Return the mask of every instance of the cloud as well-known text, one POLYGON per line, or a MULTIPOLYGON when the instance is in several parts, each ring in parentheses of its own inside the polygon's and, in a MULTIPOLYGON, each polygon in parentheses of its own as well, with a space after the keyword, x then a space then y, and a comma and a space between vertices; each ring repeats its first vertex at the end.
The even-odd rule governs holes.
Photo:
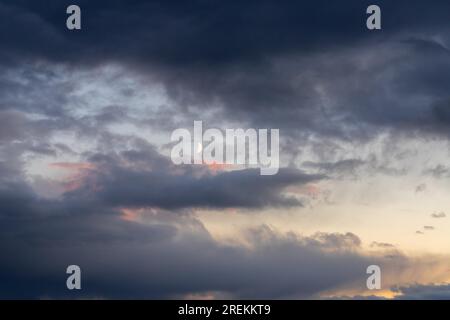
MULTIPOLYGON (((450 125, 449 102, 450 66, 448 22, 449 1, 437 0, 431 8, 425 1, 378 1, 383 11, 383 32, 371 33, 365 28, 364 17, 369 1, 348 1, 345 6, 325 0, 276 4, 272 1, 228 1, 218 4, 201 1, 77 1, 82 9, 82 31, 72 32, 65 29, 65 10, 71 1, 47 1, 45 7, 32 0, 4 0, 0 5, 0 208, 0 249, 8 259, 0 266, 0 282, 8 290, 0 292, 1 297, 74 297, 64 289, 66 265, 78 262, 83 270, 83 295, 91 297, 125 297, 162 298, 209 293, 240 298, 318 297, 322 292, 356 283, 364 287, 366 265, 376 263, 405 267, 415 263, 400 253, 364 254, 360 237, 354 233, 318 232, 309 236, 278 232, 266 226, 244 231, 249 246, 230 245, 217 241, 194 216, 194 210, 238 208, 250 211, 302 208, 304 197, 291 191, 299 187, 312 190, 311 183, 375 173, 403 176, 408 167, 402 162, 392 163, 398 152, 381 146, 381 155, 359 155, 383 133, 391 143, 406 137, 421 146, 428 138, 448 140, 450 125), (260 176, 256 169, 212 172, 206 167, 175 166, 147 140, 158 140, 169 131, 197 119, 222 126, 280 128, 284 156, 294 159, 275 176, 260 176), (61 194, 43 199, 33 188, 46 188, 55 181, 45 176, 57 168, 72 172, 61 194), (311 145, 311 160, 304 149, 311 145), (32 170, 43 174, 34 179, 32 170), (422 16, 411 24, 411 17, 422 16)), ((433 164, 423 172, 444 179, 448 174, 446 165, 433 164)), ((389 243, 373 242, 372 248, 389 249, 389 243)), ((420 184, 415 192, 425 191, 426 184, 420 184)), ((435 213, 432 218, 445 218, 445 213, 435 213)), ((414 294, 403 287, 401 292, 414 294)))
POLYGON ((186 217, 174 223, 159 222, 153 218, 142 225, 106 215, 80 216, 43 218, 21 221, 3 221, 0 248, 9 257, 0 268, 0 277, 3 289, 0 294, 4 298, 33 298, 46 297, 57 298, 92 297, 115 298, 167 298, 209 292, 218 292, 233 298, 263 298, 308 297, 351 281, 360 281, 364 284, 365 268, 372 260, 359 254, 357 236, 338 234, 303 237, 291 233, 281 234, 265 226, 249 230, 246 234, 250 247, 223 244, 213 239, 199 222, 186 217), (78 264, 82 270, 82 292, 72 292, 64 288, 66 274, 64 269, 70 264, 78 264))
POLYGON ((444 178, 448 177, 449 170, 448 167, 445 166, 441 164, 439 164, 431 168, 429 168, 424 170, 424 174, 428 174, 436 178, 444 178))
POLYGON ((371 247, 380 248, 386 249, 387 248, 395 248, 395 245, 391 244, 392 243, 378 242, 375 241, 370 244, 371 247))
POLYGON ((319 174, 308 174, 293 168, 281 168, 277 175, 269 176, 261 176, 258 169, 248 169, 229 171, 211 172, 207 166, 175 166, 168 157, 159 154, 151 144, 139 139, 132 138, 127 140, 129 145, 135 147, 121 151, 105 153, 86 153, 84 162, 74 163, 57 162, 49 164, 54 167, 76 170, 69 183, 72 187, 63 196, 68 203, 75 203, 107 208, 128 207, 154 207, 163 209, 178 210, 194 208, 232 208, 261 209, 269 207, 289 207, 302 206, 302 198, 283 192, 289 187, 300 186, 326 179, 326 176, 319 174))
POLYGON ((328 174, 333 174, 349 176, 355 176, 357 171, 361 166, 365 164, 364 160, 356 159, 346 159, 333 162, 318 162, 306 161, 301 165, 306 168, 316 169, 324 173, 328 174))
POLYGON ((416 193, 420 193, 426 191, 427 187, 427 185, 423 183, 421 184, 417 186, 416 185, 415 191, 416 193))
POLYGON ((292 295, 305 297, 344 283, 359 276, 368 262, 366 257, 359 254, 360 240, 355 234, 321 233, 308 237, 300 236, 293 233, 282 234, 266 226, 249 230, 244 234, 250 247, 242 245, 228 245, 215 240, 198 220, 189 215, 178 215, 168 211, 150 208, 140 212, 142 219, 136 222, 125 219, 121 214, 122 209, 106 208, 94 205, 90 199, 71 199, 41 200, 21 184, 1 189, 0 231, 0 250, 8 257, 0 267, 0 278, 2 285, 1 298, 84 297, 127 298, 158 298, 179 297, 186 294, 208 292, 221 292, 234 297, 280 297, 292 295), (65 289, 65 268, 71 264, 78 264, 83 270, 83 291, 75 294, 65 289))
MULTIPOLYGON (((358 287, 365 285, 365 268, 372 263, 383 265, 389 262, 402 267, 407 259, 399 254, 388 259, 378 255, 370 256, 362 251, 361 239, 353 233, 333 233, 319 232, 309 236, 303 236, 293 232, 283 233, 264 225, 245 230, 242 234, 246 244, 230 244, 216 240, 194 216, 188 212, 180 214, 172 210, 151 207, 143 209, 124 208, 121 198, 117 202, 118 208, 110 202, 100 202, 95 190, 89 190, 85 193, 69 193, 58 199, 41 199, 17 175, 13 181, 4 178, 0 190, 0 250, 8 257, 0 267, 0 280, 4 289, 0 293, 1 298, 72 298, 76 297, 131 298, 172 298, 195 294, 215 293, 217 297, 252 298, 298 298, 319 297, 321 293, 357 283, 358 287), (65 290, 65 268, 72 263, 82 267, 82 293, 65 290), (134 219, 128 219, 122 214, 125 210, 134 214, 134 219)), ((167 163, 151 149, 146 149, 147 153, 154 161, 149 163, 137 160, 147 158, 138 151, 123 154, 120 158, 125 167, 127 158, 134 169, 144 165, 155 165, 159 158, 158 173, 167 163)), ((116 163, 105 155, 94 154, 91 158, 98 166, 104 163, 116 163)), ((293 182, 303 181, 292 172, 293 182)), ((70 163, 69 168, 80 168, 70 163)), ((89 171, 93 167, 84 165, 89 171)), ((108 186, 102 184, 100 190, 108 186)))
MULTIPOLYGON (((0 17, 16 34, 7 37, 2 52, 7 65, 36 65, 36 60, 43 66, 60 64, 90 70, 94 67, 107 64, 118 64, 133 72, 148 78, 150 82, 161 83, 180 111, 201 114, 206 108, 215 109, 226 119, 245 122, 258 127, 282 128, 298 136, 312 133, 343 139, 365 140, 386 129, 411 132, 420 131, 434 135, 444 135, 449 132, 446 113, 449 61, 448 51, 443 43, 430 36, 437 34, 445 39, 446 20, 442 14, 450 7, 447 1, 437 1, 430 10, 423 2, 382 1, 384 29, 390 30, 376 35, 367 31, 363 22, 369 1, 350 1, 344 7, 325 1, 276 5, 271 1, 227 2, 216 7, 197 0, 188 6, 181 1, 176 3, 135 1, 97 2, 81 1, 84 28, 78 33, 66 30, 57 13, 64 17, 68 1, 50 1, 45 8, 36 6, 30 1, 7 2, 1 6, 0 17), (408 18, 424 12, 430 13, 412 26, 408 18), (317 24, 316 14, 321 16, 321 23, 317 24)), ((55 111, 67 97, 63 93, 70 89, 70 83, 59 89, 58 99, 41 108, 55 111)), ((27 95, 42 95, 45 82, 27 95)))
MULTIPOLYGON (((214 297, 251 298, 304 298, 319 297, 324 293, 345 288, 365 289, 366 271, 367 265, 376 264, 383 266, 385 283, 390 284, 402 275, 403 281, 410 280, 404 277, 422 266, 424 262, 412 260, 398 252, 388 257, 381 255, 371 255, 363 251, 361 239, 353 233, 334 233, 320 232, 307 236, 291 232, 283 233, 264 225, 243 230, 244 244, 236 243, 230 244, 216 240, 194 216, 188 213, 181 215, 171 210, 150 208, 140 209, 101 206, 88 195, 93 193, 51 200, 45 200, 38 197, 24 184, 17 180, 15 184, 2 183, 0 219, 0 250, 8 257, 0 267, 0 279, 4 290, 0 291, 1 298, 94 298, 173 298, 214 293, 214 297), (82 292, 73 292, 65 289, 65 268, 72 263, 82 267, 82 292), (128 219, 123 215, 124 209, 134 214, 135 219, 128 219)), ((428 271, 437 262, 426 258, 428 271)))
POLYGON ((433 218, 445 218, 446 216, 447 215, 443 212, 440 212, 436 213, 432 213, 431 216, 433 218))
POLYGON ((398 287, 394 290, 399 294, 395 299, 406 300, 450 300, 450 284, 443 284, 441 285, 437 284, 423 285, 417 284, 415 285, 398 287))
MULTIPOLYGON (((282 6, 277 6, 271 1, 250 1, 245 3, 234 1, 223 3, 218 6, 199 1, 187 5, 181 1, 176 1, 169 4, 163 1, 154 1, 150 3, 141 0, 130 3, 126 1, 117 1, 113 3, 105 1, 92 2, 83 0, 76 3, 82 8, 84 28, 78 34, 72 33, 64 28, 65 9, 71 1, 50 1, 45 8, 37 6, 31 1, 6 1, 2 4, 0 15, 3 21, 8 21, 10 30, 14 30, 14 37, 7 38, 5 56, 11 60, 13 56, 24 58, 38 57, 60 61, 70 60, 85 63, 106 59, 123 59, 140 62, 145 60, 158 63, 179 66, 198 63, 206 64, 226 64, 237 60, 261 58, 265 55, 288 51, 303 50, 325 44, 330 40, 337 39, 343 42, 366 35, 364 28, 352 28, 353 24, 360 22, 359 16, 351 13, 360 11, 364 15, 366 4, 356 1, 349 3, 351 10, 322 1, 315 3, 287 3, 282 6), (314 16, 319 13, 328 24, 317 24, 314 16), (324 35, 324 39, 318 40, 312 34, 313 28, 324 35), (114 46, 120 40, 124 46, 114 46), (32 38, 29 31, 35 31, 32 38), (110 23, 118 20, 122 23, 110 23)), ((447 5, 440 2, 439 7, 447 5)))

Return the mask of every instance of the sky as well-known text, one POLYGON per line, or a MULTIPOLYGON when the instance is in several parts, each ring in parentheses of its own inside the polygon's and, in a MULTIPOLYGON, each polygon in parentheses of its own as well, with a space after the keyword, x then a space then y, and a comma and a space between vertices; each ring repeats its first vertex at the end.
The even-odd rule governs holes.
POLYGON ((7 299, 450 299, 450 165, 448 161, 450 153, 450 2, 443 0, 353 1, 237 1, 49 0, 45 2, 26 0, 0 0, 0 298, 7 299), (258 168, 215 164, 173 164, 171 132, 182 127, 192 130, 195 121, 202 121, 205 128, 232 128, 280 129, 280 169, 276 175, 260 175, 258 168), (82 290, 66 289, 66 267, 77 264, 82 269, 82 290), (366 8, 373 3, 381 7, 381 30, 366 29, 366 8), (81 30, 66 29, 66 8, 73 3, 81 8, 81 30), (380 265, 382 278, 379 290, 368 290, 366 268, 371 265, 380 265))

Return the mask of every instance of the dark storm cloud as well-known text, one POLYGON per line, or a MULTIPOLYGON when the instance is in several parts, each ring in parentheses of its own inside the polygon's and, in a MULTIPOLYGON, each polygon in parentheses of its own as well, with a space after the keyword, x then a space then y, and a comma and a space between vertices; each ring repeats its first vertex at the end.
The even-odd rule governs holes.
POLYGON ((0 298, 72 298, 76 297, 95 298, 162 298, 179 297, 191 293, 219 292, 230 297, 247 298, 307 297, 350 281, 360 280, 364 284, 365 268, 370 262, 368 258, 360 255, 355 251, 359 247, 354 245, 354 235, 332 234, 333 239, 341 239, 336 245, 331 244, 323 233, 320 238, 280 234, 266 227, 255 229, 247 233, 253 248, 225 245, 214 240, 198 222, 189 219, 179 222, 182 228, 170 224, 154 222, 141 225, 121 220, 114 216, 86 216, 62 218, 36 218, 16 223, 13 219, 1 224, 0 245, 5 258, 0 267, 0 298), (77 292, 70 291, 65 288, 65 268, 71 264, 78 264, 82 269, 82 290, 77 292), (339 243, 346 244, 342 248, 339 243))
POLYGON ((187 207, 226 208, 232 207, 253 208, 261 208, 269 206, 301 206, 301 202, 294 198, 285 197, 279 194, 287 186, 316 181, 322 177, 282 169, 274 178, 265 179, 265 176, 261 176, 258 169, 250 169, 243 171, 226 172, 199 178, 191 176, 171 176, 164 173, 136 172, 117 169, 112 176, 101 177, 106 184, 100 184, 105 187, 99 195, 103 200, 117 205, 130 206, 153 206, 171 209, 187 207))
POLYGON ((346 102, 353 104, 352 111, 356 118, 365 121, 370 124, 387 128, 408 130, 412 132, 418 131, 443 134, 447 137, 449 129, 445 114, 445 102, 448 98, 447 86, 450 82, 448 75, 450 68, 450 54, 448 49, 430 39, 418 41, 408 41, 400 45, 401 54, 385 61, 383 65, 375 67, 371 76, 361 78, 367 86, 360 92, 355 92, 347 97, 350 99, 346 102), (390 95, 387 91, 388 89, 395 94, 390 95), (378 76, 378 82, 372 80, 378 76), (395 72, 390 74, 388 68, 395 72))
MULTIPOLYGON (((145 1, 141 0, 127 1, 47 1, 45 6, 29 0, 3 0, 1 9, 3 27, 4 52, 21 56, 66 61, 72 59, 83 61, 103 61, 107 59, 120 59, 152 61, 171 65, 202 64, 210 65, 233 62, 244 59, 253 59, 281 52, 289 52, 345 43, 368 36, 365 26, 366 8, 373 2, 367 1, 348 1, 344 4, 325 1, 288 1, 284 2, 262 1, 228 1, 224 2, 208 1, 145 1), (65 8, 74 3, 82 7, 83 27, 81 32, 71 32, 65 29, 65 8), (13 30, 13 37, 6 32, 13 30)), ((376 1, 383 9, 383 26, 387 29, 399 30, 406 28, 414 30, 418 27, 429 29, 447 22, 445 13, 450 7, 447 1, 435 1, 430 9, 425 1, 376 1)))
MULTIPOLYGON (((308 237, 290 233, 282 234, 266 226, 247 230, 245 236, 250 247, 224 244, 214 240, 200 222, 190 216, 176 215, 161 211, 150 211, 145 214, 141 223, 121 219, 116 211, 101 215, 94 206, 90 206, 81 214, 75 210, 65 212, 60 209, 61 203, 36 202, 27 211, 27 215, 11 215, 0 209, 0 249, 5 257, 0 266, 0 298, 178 298, 188 294, 201 294, 216 293, 220 296, 239 298, 304 298, 317 297, 322 292, 353 283, 358 287, 365 288, 367 266, 374 263, 381 265, 388 262, 385 258, 360 254, 361 240, 354 233, 318 233, 308 237), (82 271, 82 291, 68 291, 65 286, 67 265, 78 264, 82 271)), ((408 267, 408 260, 402 255, 388 259, 398 268, 408 267)), ((2 199, 2 206, 9 199, 2 199)))
POLYGON ((301 200, 296 198, 283 195, 284 189, 290 186, 302 185, 324 179, 324 175, 310 175, 296 169, 282 168, 277 175, 265 176, 260 175, 259 169, 247 169, 235 171, 211 172, 204 166, 189 166, 177 167, 172 164, 169 159, 162 157, 148 145, 142 150, 129 150, 116 155, 98 154, 90 156, 91 163, 99 165, 99 170, 94 170, 89 176, 85 178, 82 185, 78 190, 68 193, 66 197, 75 199, 85 195, 106 206, 119 207, 157 207, 167 209, 200 208, 254 208, 302 206, 301 200), (126 166, 120 165, 124 161, 128 162, 126 166))
POLYGON ((436 284, 424 285, 416 284, 418 285, 414 285, 396 288, 393 290, 400 294, 396 299, 407 300, 450 300, 450 285, 446 284, 440 285, 436 284))
MULTIPOLYGON (((181 210, 195 208, 234 208, 263 209, 269 207, 285 207, 302 206, 302 199, 284 194, 286 187, 299 186, 326 179, 324 174, 308 174, 294 168, 281 168, 277 175, 269 176, 260 175, 259 169, 247 169, 235 171, 212 171, 206 166, 175 166, 168 157, 162 155, 156 151, 155 147, 142 139, 100 134, 99 140, 103 143, 101 149, 109 151, 103 153, 93 150, 81 155, 88 165, 79 167, 75 162, 70 168, 79 168, 80 174, 68 182, 74 185, 71 190, 63 194, 59 200, 48 200, 39 198, 30 186, 23 174, 23 163, 19 160, 24 151, 32 151, 32 143, 27 139, 18 147, 5 144, 0 146, 0 152, 4 152, 4 161, 0 162, 0 170, 3 174, 0 179, 0 197, 3 201, 0 208, 5 215, 26 216, 28 211, 36 213, 35 206, 42 215, 75 214, 82 214, 94 211, 98 213, 115 213, 115 209, 123 207, 142 208, 152 207, 164 209, 181 210), (114 151, 115 145, 127 145, 128 149, 114 151)), ((48 148, 52 151, 59 147, 52 144, 48 148)))
MULTIPOLYGON (((83 297, 170 297, 195 292, 224 292, 236 297, 308 297, 357 279, 365 286, 365 268, 378 260, 358 254, 361 241, 355 234, 319 233, 310 237, 279 234, 265 227, 247 233, 252 249, 223 245, 212 238, 201 224, 188 214, 178 214, 196 208, 256 208, 301 206, 301 199, 283 195, 285 188, 325 179, 324 173, 353 173, 364 163, 381 172, 400 173, 397 169, 376 161, 354 159, 309 163, 320 174, 308 174, 292 168, 282 168, 276 176, 260 176, 257 170, 211 173, 205 168, 173 167, 169 161, 143 142, 130 148, 130 137, 111 134, 105 127, 113 122, 135 123, 137 117, 120 105, 99 105, 95 112, 77 117, 71 113, 81 107, 90 108, 80 96, 73 95, 73 90, 82 79, 67 77, 74 71, 88 71, 94 74, 103 66, 115 62, 130 74, 142 76, 151 84, 161 82, 176 108, 159 112, 151 124, 173 128, 172 116, 206 118, 205 108, 218 104, 218 118, 241 121, 258 127, 281 128, 282 137, 291 143, 286 152, 292 152, 313 134, 349 141, 364 140, 381 131, 427 133, 448 136, 449 116, 450 59, 447 45, 449 1, 434 1, 431 7, 427 1, 377 1, 382 8, 383 31, 371 33, 365 29, 365 10, 370 1, 320 1, 275 3, 270 1, 182 1, 77 1, 82 9, 82 31, 73 33, 65 29, 65 9, 72 1, 45 1, 3 0, 0 4, 0 233, 0 246, 3 256, 0 266, 0 297, 74 297, 65 287, 65 268, 70 264, 79 264, 83 270, 83 297), (61 152, 79 156, 96 166, 84 173, 78 188, 57 199, 44 199, 35 194, 24 176, 24 153, 57 155, 61 152), (50 142, 50 136, 59 130, 66 130, 98 144, 88 152, 77 154, 70 146, 50 142), (140 224, 123 220, 123 207, 159 210, 158 217, 140 224), (116 151, 117 145, 128 149, 116 151)), ((116 90, 114 81, 102 79, 116 90)))
POLYGON ((288 1, 281 3, 269 1, 223 2, 195 1, 191 2, 137 1, 78 1, 82 11, 83 26, 81 31, 68 31, 65 27, 67 1, 48 1, 44 7, 32 1, 3 1, 0 12, 3 27, 1 56, 8 65, 27 63, 62 64, 84 69, 114 61, 165 85, 168 95, 178 104, 178 112, 186 114, 189 106, 195 110, 198 117, 205 117, 204 110, 218 104, 223 118, 242 121, 258 127, 285 128, 288 136, 305 137, 314 133, 334 138, 355 140, 369 138, 380 131, 393 129, 448 135, 447 113, 450 60, 446 46, 448 27, 446 13, 450 8, 448 1, 435 1, 431 7, 426 1, 377 1, 382 10, 383 31, 370 32, 365 28, 366 10, 371 1, 348 1, 344 4, 325 1, 288 1), (444 40, 438 41, 435 34, 444 40))
MULTIPOLYGON (((142 223, 126 221, 119 206, 162 206, 181 208, 185 206, 215 206, 204 188, 200 190, 201 197, 177 199, 189 190, 184 185, 193 183, 190 169, 176 181, 171 179, 169 185, 164 185, 164 179, 170 179, 168 161, 150 148, 142 150, 128 150, 118 157, 125 165, 119 173, 112 156, 97 154, 89 156, 99 170, 109 171, 113 178, 121 177, 123 184, 121 192, 128 192, 127 198, 116 194, 118 199, 105 197, 109 188, 119 192, 120 188, 110 188, 99 176, 87 175, 99 183, 95 189, 69 193, 58 199, 44 199, 36 195, 20 175, 0 175, 0 249, 4 256, 0 269, 0 298, 69 298, 75 296, 65 288, 66 266, 79 263, 83 271, 83 291, 74 295, 78 297, 135 298, 157 298, 178 297, 184 294, 213 291, 236 297, 280 297, 286 295, 307 296, 360 277, 367 259, 354 252, 360 245, 360 239, 353 234, 321 233, 308 238, 292 234, 282 235, 265 227, 245 233, 254 249, 237 246, 228 246, 215 241, 198 221, 188 215, 180 215, 173 212, 150 209, 142 223), (136 182, 136 172, 140 172, 146 182, 141 191, 149 191, 148 199, 139 191, 140 200, 127 190, 136 182), (153 194, 167 192, 174 198, 160 202, 153 194), (158 174, 153 175, 144 168, 157 169, 158 174), (332 265, 341 266, 330 276, 332 265)), ((242 175, 246 180, 225 173, 198 179, 209 186, 218 188, 214 194, 219 205, 241 206, 292 205, 278 196, 266 195, 268 199, 263 200, 252 194, 257 192, 267 193, 266 188, 257 186, 259 174, 249 170, 242 175), (246 201, 242 200, 242 196, 230 189, 230 182, 248 192, 246 201)), ((268 178, 266 182, 273 190, 292 184, 303 183, 317 178, 294 171, 280 175, 272 184, 268 178)), ((13 173, 9 168, 0 166, 0 172, 13 173)))
POLYGON ((55 61, 96 63, 111 59, 182 66, 200 64, 204 66, 229 63, 249 59, 256 59, 279 52, 294 51, 321 45, 330 41, 334 43, 362 36, 366 32, 363 27, 365 10, 370 2, 364 1, 351 1, 344 6, 325 1, 305 2, 287 1, 281 4, 276 4, 272 1, 229 1, 225 2, 197 1, 186 2, 182 1, 79 1, 74 2, 82 8, 83 19, 82 32, 69 32, 65 27, 65 10, 73 1, 47 1, 45 6, 39 5, 32 1, 7 1, 2 1, 0 13, 3 25, 1 37, 5 38, 3 54, 9 59, 24 58, 50 59, 55 61), (6 30, 15 30, 12 37, 6 30))
MULTIPOLYGON (((174 193, 164 189, 163 180, 152 179, 165 174, 169 179, 169 162, 153 150, 127 150, 119 158, 128 165, 122 173, 114 172, 115 176, 125 173, 121 182, 125 183, 121 191, 130 195, 116 199, 102 197, 102 191, 73 192, 58 199, 45 199, 38 197, 22 178, 20 172, 15 173, 6 166, 0 166, 0 247, 3 257, 0 267, 0 298, 67 298, 76 297, 137 298, 157 298, 178 297, 190 293, 217 292, 236 297, 278 297, 291 294, 306 296, 359 277, 367 260, 352 251, 359 248, 360 239, 352 234, 321 234, 308 238, 297 237, 293 234, 281 235, 266 227, 252 230, 246 234, 254 249, 235 246, 228 246, 215 241, 198 221, 188 215, 180 215, 173 212, 152 210, 145 214, 143 223, 130 222, 123 219, 121 210, 114 205, 155 206, 161 204, 151 194, 169 192, 174 205, 167 196, 163 205, 179 207, 193 205, 200 206, 213 204, 202 189, 195 201, 175 198, 184 196, 178 191, 189 192, 182 182, 191 182, 192 176, 181 176, 180 182, 171 182, 174 193), (83 292, 74 293, 65 289, 65 269, 70 263, 82 266, 83 292), (133 194, 126 190, 135 182, 131 169, 139 170, 144 178, 153 178, 145 183, 150 196, 146 201, 134 201, 133 194), (157 169, 158 175, 153 176, 143 168, 157 169), (331 265, 341 265, 331 277, 331 265)), ((227 190, 228 182, 239 183, 244 191, 258 182, 259 175, 244 173, 243 176, 251 181, 241 180, 233 175, 202 180, 207 184, 219 188, 214 194, 227 200, 227 205, 262 204, 256 195, 247 194, 248 202, 244 202, 237 193, 227 190)), ((270 186, 276 190, 280 186, 306 182, 312 178, 293 171, 291 175, 283 175, 270 186)), ((113 168, 112 156, 96 154, 89 158, 98 166, 109 164, 107 171, 113 168)), ((265 203, 280 200, 272 196, 265 203)), ((100 184, 99 189, 110 188, 105 184, 100 184)), ((258 192, 267 192, 259 187, 258 192)))

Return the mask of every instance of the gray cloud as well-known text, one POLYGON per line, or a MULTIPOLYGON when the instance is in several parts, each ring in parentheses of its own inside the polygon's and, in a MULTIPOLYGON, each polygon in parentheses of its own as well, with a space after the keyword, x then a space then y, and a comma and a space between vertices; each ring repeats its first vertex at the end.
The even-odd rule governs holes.
POLYGON ((450 300, 450 285, 445 284, 445 285, 432 284, 428 285, 424 285, 416 284, 418 285, 404 286, 396 288, 395 287, 395 291, 400 294, 396 299, 407 300, 450 300))
POLYGON ((415 187, 415 193, 419 193, 424 192, 427 190, 427 185, 424 183, 421 184, 415 187))
POLYGON ((307 168, 317 169, 322 172, 329 174, 336 173, 339 175, 343 175, 347 176, 351 175, 355 175, 358 168, 362 166, 365 162, 359 159, 345 159, 340 161, 332 162, 323 162, 319 163, 308 161, 301 165, 307 168))
POLYGON ((391 244, 392 243, 380 242, 375 241, 371 243, 370 246, 373 247, 386 249, 387 248, 395 248, 395 245, 391 244))
POLYGON ((2 222, 1 244, 2 252, 9 257, 0 268, 0 277, 3 289, 0 294, 4 298, 73 297, 134 298, 169 298, 191 293, 219 292, 234 298, 276 298, 293 296, 306 297, 359 278, 363 284, 365 267, 370 261, 356 252, 355 235, 332 234, 331 238, 340 240, 334 245, 325 233, 318 237, 300 237, 293 234, 280 234, 266 227, 254 229, 246 233, 253 248, 226 245, 213 240, 198 222, 186 218, 178 223, 183 227, 155 221, 142 225, 103 215, 29 219, 19 223, 14 221, 2 222), (82 269, 83 292, 71 292, 65 289, 65 268, 70 264, 78 264, 82 269))
MULTIPOLYGON (((447 92, 450 61, 446 45, 431 38, 436 33, 445 36, 446 20, 442 14, 449 6, 446 1, 437 1, 430 10, 424 2, 382 1, 378 3, 383 9, 383 32, 376 35, 367 32, 363 20, 368 1, 352 1, 343 6, 333 5, 327 2, 289 3, 276 6, 270 1, 241 3, 229 2, 214 6, 198 1, 188 6, 182 2, 169 4, 160 1, 108 2, 78 2, 83 9, 85 28, 78 33, 70 32, 60 26, 62 18, 58 18, 58 11, 64 13, 67 1, 51 1, 45 8, 36 6, 30 1, 6 1, 2 6, 2 18, 17 34, 4 43, 4 61, 41 61, 86 67, 112 62, 125 65, 164 84, 168 93, 184 113, 188 105, 197 110, 197 114, 219 103, 226 118, 249 122, 258 127, 278 127, 301 134, 312 132, 343 139, 361 139, 369 137, 380 130, 392 129, 443 135, 448 133, 446 106, 449 99, 447 92), (409 17, 419 15, 423 18, 411 25, 409 17), (39 30, 31 39, 29 30, 39 30), (313 17, 320 14, 320 23, 313 17), (374 50, 382 53, 373 56, 374 50)), ((56 109, 54 100, 47 108, 56 109)), ((36 94, 43 94, 42 86, 36 94)))
MULTIPOLYGON (((0 247, 6 259, 0 267, 0 283, 8 290, 0 292, 1 297, 73 297, 64 289, 66 265, 78 262, 83 268, 85 296, 165 298, 195 292, 221 292, 236 297, 315 297, 318 293, 355 281, 365 282, 365 267, 382 259, 359 254, 361 239, 352 233, 318 233, 309 237, 278 233, 266 226, 248 231, 247 236, 252 248, 225 245, 213 239, 201 224, 189 214, 195 208, 234 208, 254 209, 301 207, 303 199, 283 194, 286 188, 334 177, 356 176, 361 169, 393 175, 403 175, 405 170, 373 155, 366 158, 327 159, 335 141, 350 142, 355 150, 381 133, 389 133, 393 139, 408 137, 448 139, 450 124, 449 102, 450 66, 448 23, 449 1, 438 0, 431 6, 425 1, 378 1, 383 10, 383 32, 369 34, 364 25, 365 10, 370 1, 349 1, 344 5, 327 1, 275 3, 271 1, 181 2, 153 1, 78 1, 83 13, 83 29, 79 33, 65 30, 65 10, 70 1, 47 1, 45 6, 30 0, 4 0, 0 5, 0 247), (112 133, 107 127, 114 124, 131 124, 169 130, 193 119, 233 121, 253 127, 280 128, 286 155, 296 155, 305 144, 318 139, 314 152, 322 156, 320 161, 302 163, 309 173, 291 167, 281 169, 277 176, 262 177, 256 169, 213 173, 202 167, 174 167, 150 145, 134 137, 112 133), (78 180, 80 186, 56 199, 41 198, 32 189, 25 171, 25 155, 56 157, 69 154, 93 164, 78 180), (99 70, 114 65, 123 67, 123 74, 138 78, 144 84, 140 87, 119 83, 122 73, 102 79, 113 91, 130 98, 155 85, 161 85, 171 105, 155 109, 144 101, 141 113, 126 104, 112 104, 93 86, 86 92, 77 91, 81 82, 94 80, 99 70), (75 147, 51 140, 60 131, 71 133, 76 141, 87 140, 93 145, 88 152, 77 152, 75 147), (149 210, 142 224, 122 220, 124 207, 149 210), (78 72, 91 74, 93 78, 78 78, 78 72)), ((422 294, 430 297, 434 288, 399 288, 404 296, 422 294)), ((442 165, 431 168, 427 173, 439 177, 448 177, 448 167, 442 165)), ((389 244, 379 242, 372 247, 389 248, 389 244)), ((397 254, 389 258, 395 262, 404 258, 397 254)))
POLYGON ((325 175, 317 175, 307 174, 295 169, 282 168, 277 175, 269 176, 261 176, 258 169, 247 169, 235 171, 212 173, 206 168, 202 166, 184 166, 176 167, 166 158, 158 154, 151 145, 144 144, 144 149, 129 150, 115 155, 97 154, 89 156, 88 160, 98 166, 98 170, 94 170, 82 181, 83 185, 79 189, 66 194, 67 199, 75 199, 85 196, 106 206, 123 207, 156 207, 168 209, 197 208, 230 208, 235 207, 248 208, 281 207, 302 206, 301 200, 283 195, 283 190, 289 186, 302 185, 308 183, 325 179, 325 175), (119 164, 126 162, 125 166, 119 164))
POLYGON ((440 178, 445 178, 449 177, 449 169, 447 166, 440 164, 434 167, 430 168, 424 170, 424 174, 427 174, 439 179, 440 178))
POLYGON ((447 215, 443 212, 440 212, 436 213, 432 213, 431 216, 433 218, 445 218, 446 216, 447 215))

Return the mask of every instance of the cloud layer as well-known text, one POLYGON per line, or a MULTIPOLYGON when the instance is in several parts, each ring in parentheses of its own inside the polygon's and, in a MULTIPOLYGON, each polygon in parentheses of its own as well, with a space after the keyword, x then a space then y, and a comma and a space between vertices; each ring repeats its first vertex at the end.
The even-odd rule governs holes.
MULTIPOLYGON (((404 181, 412 197, 427 200, 432 192, 447 190, 448 167, 446 163, 450 122, 450 46, 448 17, 449 1, 376 1, 382 9, 382 31, 372 32, 365 29, 366 9, 372 1, 290 1, 282 3, 267 0, 214 2, 204 1, 76 1, 82 10, 82 30, 73 33, 65 28, 67 1, 47 1, 45 6, 29 0, 5 0, 0 3, 0 237, 0 247, 4 262, 0 267, 0 298, 86 297, 97 298, 173 298, 199 294, 227 298, 315 298, 365 294, 366 266, 379 263, 386 272, 386 288, 405 298, 448 298, 448 286, 428 284, 444 282, 446 257, 413 259, 381 235, 368 248, 363 236, 349 230, 334 232, 328 223, 353 215, 355 223, 365 221, 364 210, 397 210, 396 202, 382 197, 370 188, 380 182, 383 196, 401 192, 404 206, 408 206, 407 192, 384 180, 369 180, 378 176, 404 181), (260 176, 257 169, 215 170, 207 166, 175 166, 168 157, 170 131, 191 126, 193 120, 203 120, 209 127, 280 128, 282 167, 276 176, 260 176), (279 231, 262 220, 262 213, 275 216, 290 212, 300 215, 323 195, 323 202, 337 213, 331 217, 317 211, 327 232, 279 231), (211 215, 236 211, 254 218, 253 227, 243 228, 236 218, 236 242, 220 239, 197 214, 200 209, 211 215), (83 292, 75 293, 65 290, 65 267, 76 263, 83 269, 83 292), (346 213, 332 206, 349 198, 355 196, 358 211, 346 213), (357 188, 364 182, 360 195, 340 186, 357 188)), ((439 226, 422 219, 417 226, 430 232, 417 231, 425 244, 429 235, 446 231, 445 208, 433 208, 431 217, 439 226)), ((405 238, 403 225, 407 217, 396 232, 405 238)))

